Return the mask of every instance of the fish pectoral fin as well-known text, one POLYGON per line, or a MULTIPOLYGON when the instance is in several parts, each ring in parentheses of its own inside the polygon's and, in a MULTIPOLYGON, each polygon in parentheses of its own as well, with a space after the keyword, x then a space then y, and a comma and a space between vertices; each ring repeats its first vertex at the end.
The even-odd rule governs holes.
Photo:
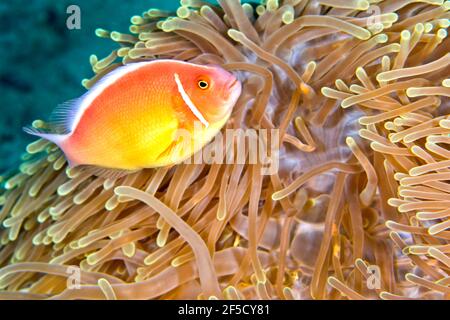
POLYGON ((87 172, 95 176, 100 177, 107 179, 118 179, 127 175, 140 171, 140 169, 138 170, 133 170, 115 169, 100 167, 92 165, 81 165, 83 166, 78 166, 83 170, 81 171, 87 172))
POLYGON ((167 157, 172 157, 174 161, 170 161, 175 164, 178 157, 176 155, 180 153, 180 148, 177 143, 177 141, 173 141, 161 154, 158 155, 157 159, 158 161, 163 159, 167 157))
POLYGON ((159 160, 170 157, 170 163, 172 163, 176 164, 184 160, 184 155, 190 153, 185 149, 190 147, 192 145, 188 142, 187 142, 185 138, 181 137, 179 137, 179 138, 172 142, 157 158, 159 160))

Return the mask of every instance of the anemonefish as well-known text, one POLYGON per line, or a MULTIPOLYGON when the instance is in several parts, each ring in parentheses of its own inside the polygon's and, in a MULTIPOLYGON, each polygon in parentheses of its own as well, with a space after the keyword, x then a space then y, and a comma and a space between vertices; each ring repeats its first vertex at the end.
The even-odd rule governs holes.
POLYGON ((53 142, 63 151, 70 167, 83 166, 101 169, 97 171, 105 174, 171 165, 181 162, 206 145, 217 134, 227 121, 237 100, 241 93, 241 84, 233 74, 217 66, 207 66, 172 60, 154 60, 125 65, 116 69, 105 76, 81 97, 59 106, 52 113, 49 123, 50 131, 40 130, 33 128, 23 128, 26 132, 53 142), (186 138, 186 132, 191 134, 191 138, 186 138), (184 132, 181 136, 180 129, 184 132))

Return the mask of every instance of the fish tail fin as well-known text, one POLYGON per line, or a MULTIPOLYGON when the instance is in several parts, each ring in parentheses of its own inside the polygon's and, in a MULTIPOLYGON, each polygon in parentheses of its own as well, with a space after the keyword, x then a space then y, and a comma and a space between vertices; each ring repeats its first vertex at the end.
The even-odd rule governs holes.
POLYGON ((58 134, 49 132, 45 132, 40 130, 33 127, 23 127, 24 132, 31 135, 36 136, 49 141, 57 145, 63 152, 66 158, 68 164, 70 168, 78 166, 80 164, 76 160, 72 158, 67 149, 68 146, 64 143, 70 135, 70 133, 66 134, 58 134))
POLYGON ((23 131, 27 133, 28 134, 42 138, 51 142, 55 144, 59 147, 61 148, 61 146, 66 139, 70 135, 66 134, 58 134, 45 132, 40 130, 33 127, 23 127, 23 131))

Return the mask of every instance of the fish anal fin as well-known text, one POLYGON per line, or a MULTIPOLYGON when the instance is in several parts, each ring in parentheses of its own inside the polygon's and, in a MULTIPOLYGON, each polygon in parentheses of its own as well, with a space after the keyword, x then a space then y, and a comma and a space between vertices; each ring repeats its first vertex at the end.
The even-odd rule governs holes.
POLYGON ((91 165, 82 165, 78 167, 83 170, 81 171, 87 172, 95 176, 100 177, 107 179, 118 179, 120 178, 139 171, 141 170, 133 170, 115 169, 107 168, 91 165))

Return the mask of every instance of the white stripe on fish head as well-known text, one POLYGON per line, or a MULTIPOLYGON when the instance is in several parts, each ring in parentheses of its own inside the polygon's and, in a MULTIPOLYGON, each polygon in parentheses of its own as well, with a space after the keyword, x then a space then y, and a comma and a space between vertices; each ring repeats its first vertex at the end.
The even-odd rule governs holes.
POLYGON ((201 123, 207 127, 209 126, 209 122, 205 119, 203 115, 200 111, 195 105, 185 90, 178 74, 176 72, 174 75, 175 81, 177 85, 178 90, 183 100, 187 105, 189 108, 201 123))

